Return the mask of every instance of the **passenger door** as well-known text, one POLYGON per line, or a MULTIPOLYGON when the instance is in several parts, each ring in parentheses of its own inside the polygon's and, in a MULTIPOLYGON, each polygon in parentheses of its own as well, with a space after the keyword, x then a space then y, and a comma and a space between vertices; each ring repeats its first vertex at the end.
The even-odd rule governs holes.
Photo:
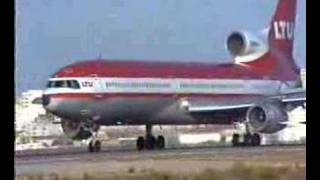
POLYGON ((101 78, 100 78, 96 75, 95 75, 93 80, 94 88, 94 94, 95 98, 100 99, 102 99, 104 96, 104 88, 101 78))

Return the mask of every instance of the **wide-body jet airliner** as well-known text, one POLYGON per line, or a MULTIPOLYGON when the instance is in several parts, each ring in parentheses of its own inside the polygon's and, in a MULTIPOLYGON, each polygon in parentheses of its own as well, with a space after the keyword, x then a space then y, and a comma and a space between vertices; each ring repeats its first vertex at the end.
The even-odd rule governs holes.
POLYGON ((87 147, 91 152, 100 150, 101 144, 95 135, 100 126, 119 125, 146 125, 146 134, 137 138, 136 146, 139 150, 156 148, 161 149, 165 147, 165 137, 161 135, 156 137, 152 134, 152 125, 159 125, 235 124, 245 124, 246 133, 233 133, 232 144, 236 146, 243 145, 260 145, 261 139, 261 133, 275 133, 285 128, 288 124, 288 112, 299 106, 304 106, 306 99, 306 94, 302 87, 299 68, 295 64, 293 56, 293 46, 296 10, 297 0, 279 0, 276 10, 268 29, 268 33, 255 35, 245 31, 237 31, 230 33, 226 41, 226 48, 234 58, 234 63, 222 64, 201 63, 199 62, 187 63, 140 61, 91 60, 74 63, 59 70, 50 78, 43 94, 43 106, 49 112, 61 118, 62 129, 67 136, 75 140, 92 139, 87 147))

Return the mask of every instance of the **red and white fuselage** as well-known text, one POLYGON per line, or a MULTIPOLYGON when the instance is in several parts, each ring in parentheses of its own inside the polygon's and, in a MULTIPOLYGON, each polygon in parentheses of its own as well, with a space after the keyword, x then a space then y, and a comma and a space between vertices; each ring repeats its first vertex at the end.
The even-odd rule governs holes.
POLYGON ((262 48, 256 48, 255 41, 244 33, 236 33, 228 39, 228 48, 235 57, 235 64, 188 63, 158 62, 151 61, 97 60, 91 60, 80 62, 64 67, 52 76, 44 93, 44 107, 49 111, 65 119, 76 121, 89 120, 101 125, 110 125, 123 124, 140 125, 149 123, 154 124, 197 124, 202 123, 229 124, 240 119, 238 112, 227 114, 210 114, 192 115, 183 108, 188 102, 196 102, 204 105, 208 103, 223 104, 241 100, 251 102, 264 96, 279 95, 286 93, 289 89, 295 89, 301 85, 299 71, 295 65, 292 55, 295 10, 296 0, 280 0, 274 17, 271 24, 267 40, 262 48))

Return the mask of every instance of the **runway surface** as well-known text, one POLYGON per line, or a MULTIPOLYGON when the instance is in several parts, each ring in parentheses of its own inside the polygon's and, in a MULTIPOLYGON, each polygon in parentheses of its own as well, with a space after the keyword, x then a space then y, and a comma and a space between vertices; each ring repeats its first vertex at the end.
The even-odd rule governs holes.
POLYGON ((215 147, 183 148, 159 150, 150 151, 122 150, 116 149, 103 151, 98 153, 88 153, 83 149, 74 149, 56 150, 53 152, 47 151, 37 152, 32 155, 32 151, 24 154, 19 152, 15 157, 15 169, 16 175, 42 174, 59 173, 69 174, 87 171, 97 171, 109 173, 127 171, 131 168, 142 169, 154 169, 166 171, 199 171, 208 168, 223 169, 231 166, 236 162, 255 164, 270 164, 275 166, 288 165, 296 165, 305 166, 306 149, 306 145, 283 145, 279 146, 242 147, 215 147))

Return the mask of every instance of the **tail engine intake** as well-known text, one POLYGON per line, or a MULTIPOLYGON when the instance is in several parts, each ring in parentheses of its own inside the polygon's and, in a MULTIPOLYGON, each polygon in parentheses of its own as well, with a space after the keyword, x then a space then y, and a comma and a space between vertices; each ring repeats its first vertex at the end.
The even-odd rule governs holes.
POLYGON ((268 50, 267 44, 262 40, 259 38, 248 32, 233 32, 228 36, 226 44, 228 52, 233 56, 236 58, 237 62, 246 62, 254 60, 266 53, 268 50))

